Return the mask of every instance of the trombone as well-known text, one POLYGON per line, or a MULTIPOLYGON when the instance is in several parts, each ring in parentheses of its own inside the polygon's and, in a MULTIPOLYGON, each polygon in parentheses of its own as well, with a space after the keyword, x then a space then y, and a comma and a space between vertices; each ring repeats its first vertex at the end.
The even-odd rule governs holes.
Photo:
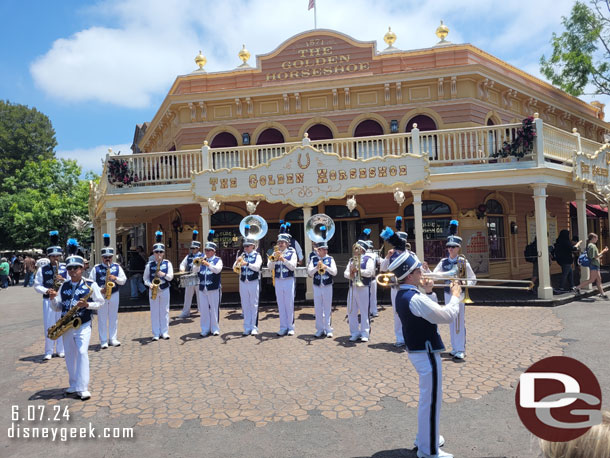
MULTIPOLYGON (((483 278, 485 279, 478 278, 476 279, 477 285, 468 285, 468 288, 485 289, 506 289, 530 291, 534 286, 534 282, 527 280, 514 280, 483 278), (521 286, 496 285, 481 285, 478 283, 508 283, 521 286)), ((433 287, 443 287, 447 286, 446 282, 455 281, 459 281, 465 283, 469 281, 468 279, 456 276, 448 276, 436 273, 422 273, 422 279, 430 279, 434 280, 433 287)), ((385 272, 377 275, 375 279, 378 284, 383 287, 400 285, 394 274, 385 272)))

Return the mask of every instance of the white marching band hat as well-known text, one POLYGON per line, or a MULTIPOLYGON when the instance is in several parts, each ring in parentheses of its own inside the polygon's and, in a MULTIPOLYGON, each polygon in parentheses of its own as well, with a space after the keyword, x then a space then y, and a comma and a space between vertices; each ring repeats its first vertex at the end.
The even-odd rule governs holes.
POLYGON ((446 246, 449 247, 461 247, 462 239, 461 237, 457 236, 457 232, 459 224, 457 220, 450 220, 449 233, 451 234, 447 237, 447 241, 446 246))
POLYGON ((107 256, 113 256, 114 254, 114 248, 110 247, 110 235, 106 233, 104 234, 103 235, 103 242, 104 246, 101 250, 101 255, 102 257, 107 256))
POLYGON ((50 241, 50 245, 46 250, 46 254, 52 256, 61 256, 63 253, 62 249, 59 245, 59 236, 57 230, 49 231, 50 241))
POLYGON ((214 230, 210 230, 208 234, 207 239, 208 240, 205 245, 205 250, 212 250, 216 251, 217 249, 217 244, 212 241, 214 237, 215 232, 214 230))
POLYGON ((165 252, 165 246, 162 242, 163 234, 161 231, 156 231, 155 236, 156 243, 153 246, 153 252, 157 251, 160 252, 165 252))
POLYGON ((422 264, 421 263, 415 254, 405 251, 398 256, 390 265, 388 269, 395 275, 397 280, 401 280, 418 268, 420 268, 422 264))

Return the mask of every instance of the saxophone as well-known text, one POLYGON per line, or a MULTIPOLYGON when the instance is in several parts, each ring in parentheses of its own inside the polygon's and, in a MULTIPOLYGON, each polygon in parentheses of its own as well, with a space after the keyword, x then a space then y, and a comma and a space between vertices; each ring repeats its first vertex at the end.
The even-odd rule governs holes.
POLYGON ((54 291, 59 291, 65 279, 59 275, 59 261, 55 261, 52 265, 53 277, 53 285, 51 289, 56 290, 54 291))
POLYGON ((115 283, 109 280, 108 278, 110 274, 110 267, 108 267, 106 271, 105 295, 106 300, 111 300, 112 290, 115 286, 115 283))
MULTIPOLYGON (((48 329, 47 334, 48 338, 52 340, 56 340, 66 332, 71 329, 77 329, 81 326, 82 322, 81 318, 77 315, 80 309, 77 304, 69 309, 67 313, 63 316, 52 326, 48 329)), ((87 301, 91 296, 94 290, 85 283, 85 285, 89 290, 86 296, 80 299, 87 301)))
POLYGON ((160 285, 161 285, 161 280, 158 276, 158 272, 160 271, 160 268, 162 261, 158 261, 156 268, 155 277, 152 281, 151 299, 154 300, 156 299, 160 285))

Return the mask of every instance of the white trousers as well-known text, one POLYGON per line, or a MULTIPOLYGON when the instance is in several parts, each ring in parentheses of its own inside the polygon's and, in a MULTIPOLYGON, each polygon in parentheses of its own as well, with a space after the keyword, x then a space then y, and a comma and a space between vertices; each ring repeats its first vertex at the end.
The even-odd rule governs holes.
POLYGON ((402 325, 400 318, 396 310, 396 299, 398 288, 391 288, 391 302, 393 310, 394 320, 394 329, 396 341, 397 343, 404 344, 405 342, 402 325))
POLYGON ((50 305, 50 299, 43 298, 42 309, 43 307, 43 319, 45 343, 45 355, 52 355, 55 347, 57 353, 64 353, 64 344, 62 338, 59 338, 55 341, 47 337, 47 331, 52 326, 61 318, 61 312, 57 312, 52 309, 50 305))
POLYGON ((221 296, 221 289, 198 291, 199 301, 200 323, 202 333, 207 334, 219 331, 219 307, 221 296))
POLYGON ((65 360, 69 377, 69 386, 72 390, 80 392, 84 391, 88 391, 89 379, 89 365, 88 350, 91 334, 91 321, 80 326, 77 330, 72 329, 68 330, 62 337, 65 350, 65 360))
POLYGON ((369 286, 351 286, 349 290, 347 301, 348 301, 348 317, 350 332, 351 336, 369 337, 370 333, 369 306, 370 295, 369 290, 369 286), (358 321, 358 313, 360 313, 360 324, 358 321))
POLYGON ((442 370, 440 354, 438 352, 432 353, 425 352, 423 353, 408 353, 409 358, 416 370, 419 376, 418 428, 417 435, 417 442, 419 450, 428 455, 434 455, 438 454, 439 447, 438 443, 439 439, 440 410, 442 401, 442 370))
POLYGON ((378 313, 377 302, 377 282, 373 279, 370 286, 370 314, 374 315, 378 313))
POLYGON ((319 332, 324 332, 328 333, 333 332, 333 328, 331 326, 331 314, 333 290, 333 284, 328 285, 321 285, 319 286, 313 285, 313 297, 315 313, 316 331, 319 332))
POLYGON ((102 306, 97 310, 98 318, 98 330, 100 342, 102 344, 106 343, 110 340, 111 341, 117 340, 118 313, 119 303, 119 292, 117 291, 111 295, 110 300, 105 300, 102 306))
MULTIPOLYGON (((459 302, 459 313, 457 318, 450 323, 451 346, 453 351, 460 352, 465 352, 466 333, 465 322, 465 306, 464 302, 459 302)), ((446 305, 451 299, 452 295, 445 293, 444 296, 446 305)))
POLYGON ((159 288, 156 299, 152 300, 151 295, 151 291, 149 288, 149 298, 151 314, 151 323, 153 336, 158 337, 168 332, 169 328, 169 314, 170 292, 170 288, 162 289, 159 288))
POLYGON ((194 285, 185 287, 184 304, 182 312, 183 315, 189 315, 192 303, 193 294, 195 294, 197 305, 198 310, 199 308, 199 304, 198 285, 194 285))
POLYGON ((275 283, 275 289, 276 297, 280 319, 280 332, 285 332, 290 330, 294 330, 294 308, 295 286, 295 277, 290 277, 288 278, 276 278, 275 283))
POLYGON ((239 288, 242 310, 244 318, 244 330, 247 334, 254 330, 258 330, 258 313, 260 281, 258 279, 254 281, 239 281, 239 288))

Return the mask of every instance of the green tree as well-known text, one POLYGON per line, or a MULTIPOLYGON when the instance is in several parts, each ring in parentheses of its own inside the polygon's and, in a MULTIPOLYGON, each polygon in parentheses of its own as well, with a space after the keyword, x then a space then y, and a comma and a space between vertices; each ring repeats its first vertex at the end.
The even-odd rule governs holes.
POLYGON ((23 168, 5 180, 5 187, 7 191, 0 194, 0 249, 14 249, 45 248, 48 244, 48 230, 58 229, 63 245, 69 236, 75 237, 86 246, 90 235, 87 230, 77 234, 72 224, 75 216, 88 220, 89 181, 79 179, 81 169, 74 160, 58 160, 53 158, 39 161, 28 161, 23 168))
POLYGON ((48 117, 34 108, 30 108, 24 105, 13 104, 8 101, 0 100, 0 158, 0 192, 5 190, 4 186, 5 180, 23 167, 27 161, 34 161, 50 159, 55 156, 54 149, 57 145, 54 129, 48 117))
POLYGON ((559 36, 554 33, 552 38, 553 52, 548 61, 543 55, 540 60, 542 73, 555 85, 573 95, 578 96, 584 93, 586 87, 590 82, 596 90, 592 93, 610 95, 610 0, 593 0, 590 7, 578 0, 573 7, 569 18, 563 17, 562 21, 565 31, 559 36))

